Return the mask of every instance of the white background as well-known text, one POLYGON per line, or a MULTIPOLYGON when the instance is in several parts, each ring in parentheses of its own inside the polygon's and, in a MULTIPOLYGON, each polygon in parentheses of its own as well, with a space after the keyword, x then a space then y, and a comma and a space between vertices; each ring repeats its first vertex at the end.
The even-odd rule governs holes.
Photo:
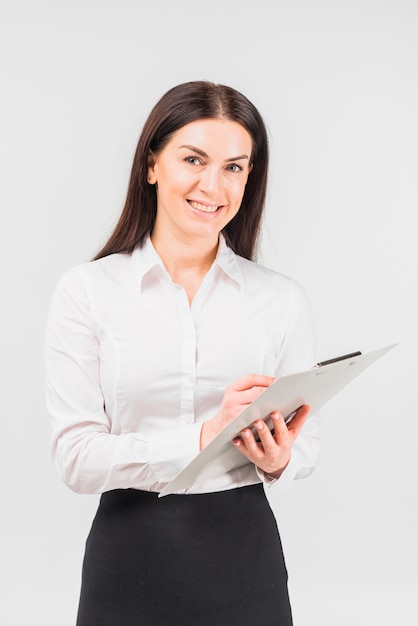
POLYGON ((295 626, 410 626, 418 624, 417 469, 417 260, 416 220, 418 208, 418 9, 417 0, 260 0, 256 2, 129 0, 0 0, 0 81, 1 275, 2 435, 0 441, 1 483, 1 623, 7 626, 73 626, 75 619, 84 542, 99 498, 72 494, 61 482, 49 458, 49 423, 43 396, 43 331, 50 298, 58 277, 71 266, 90 258, 107 236, 122 207, 133 153, 141 126, 156 100, 175 83, 204 78, 233 86, 247 95, 262 112, 271 138, 272 165, 261 261, 301 282, 308 292, 317 324, 318 358, 400 343, 323 409, 323 448, 320 466, 312 478, 294 484, 286 493, 268 491, 282 535, 290 577, 295 626))

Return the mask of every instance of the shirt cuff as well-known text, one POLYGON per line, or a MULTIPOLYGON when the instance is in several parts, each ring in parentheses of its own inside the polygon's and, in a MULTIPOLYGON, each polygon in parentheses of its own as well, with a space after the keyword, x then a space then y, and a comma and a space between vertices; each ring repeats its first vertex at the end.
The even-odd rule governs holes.
POLYGON ((202 424, 197 423, 175 430, 165 431, 157 436, 153 441, 149 442, 149 463, 154 474, 160 483, 168 483, 181 471, 186 467, 200 451, 200 435, 202 424))
POLYGON ((267 487, 271 487, 274 485, 278 488, 283 490, 287 488, 290 483, 295 479, 299 469, 297 460, 292 452, 290 460, 286 467, 283 471, 279 478, 275 478, 271 476, 256 466, 256 471, 258 476, 261 480, 267 487))

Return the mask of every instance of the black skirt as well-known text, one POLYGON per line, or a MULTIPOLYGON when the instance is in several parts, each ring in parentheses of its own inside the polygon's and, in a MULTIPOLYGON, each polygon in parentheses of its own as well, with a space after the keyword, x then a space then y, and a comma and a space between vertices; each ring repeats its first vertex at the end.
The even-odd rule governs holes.
POLYGON ((191 495, 172 495, 159 499, 156 494, 132 489, 111 491, 103 494, 86 545, 77 626, 292 626, 292 619, 287 587, 287 574, 277 525, 262 484, 215 493, 191 495))

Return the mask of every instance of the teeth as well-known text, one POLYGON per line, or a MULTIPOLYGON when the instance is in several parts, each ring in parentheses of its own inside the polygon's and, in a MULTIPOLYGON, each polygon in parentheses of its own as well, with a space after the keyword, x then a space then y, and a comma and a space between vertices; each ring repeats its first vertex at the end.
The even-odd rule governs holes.
POLYGON ((211 213, 215 212, 219 207, 217 206, 210 206, 201 204, 195 201, 189 201, 190 205, 195 209, 201 211, 211 213))

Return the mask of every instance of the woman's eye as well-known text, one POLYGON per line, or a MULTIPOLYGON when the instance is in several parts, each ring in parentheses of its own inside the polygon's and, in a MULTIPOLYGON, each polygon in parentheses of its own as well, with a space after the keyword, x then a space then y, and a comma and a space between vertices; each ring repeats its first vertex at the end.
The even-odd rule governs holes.
POLYGON ((185 158, 186 163, 188 163, 192 165, 200 165, 201 163, 201 162, 199 158, 194 156, 190 156, 185 158))
POLYGON ((243 170, 243 169, 240 165, 233 163, 232 163, 227 166, 227 170, 231 172, 239 172, 243 170))

